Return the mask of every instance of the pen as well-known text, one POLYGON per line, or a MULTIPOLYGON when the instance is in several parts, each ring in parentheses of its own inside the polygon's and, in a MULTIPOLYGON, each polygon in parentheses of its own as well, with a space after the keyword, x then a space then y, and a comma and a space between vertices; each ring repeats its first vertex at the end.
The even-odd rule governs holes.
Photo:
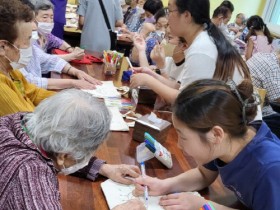
MULTIPOLYGON (((145 203, 145 207, 148 208, 148 195, 149 197, 148 192, 148 188, 146 184, 144 187, 144 195, 145 203)), ((142 176, 143 177, 147 176, 146 175, 144 162, 141 162, 140 165, 142 176)))
POLYGON ((126 57, 126 59, 131 69, 133 70, 133 67, 128 57, 126 57))

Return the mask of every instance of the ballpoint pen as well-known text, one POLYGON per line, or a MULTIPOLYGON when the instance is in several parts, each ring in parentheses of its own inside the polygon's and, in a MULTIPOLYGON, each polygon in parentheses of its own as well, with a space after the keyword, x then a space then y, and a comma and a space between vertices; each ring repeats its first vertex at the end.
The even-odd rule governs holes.
MULTIPOLYGON (((148 188, 146 184, 144 187, 144 195, 145 203, 145 207, 148 208, 148 196, 149 198, 148 192, 148 188)), ((142 176, 143 177, 147 176, 146 175, 144 162, 141 162, 140 165, 142 176)))

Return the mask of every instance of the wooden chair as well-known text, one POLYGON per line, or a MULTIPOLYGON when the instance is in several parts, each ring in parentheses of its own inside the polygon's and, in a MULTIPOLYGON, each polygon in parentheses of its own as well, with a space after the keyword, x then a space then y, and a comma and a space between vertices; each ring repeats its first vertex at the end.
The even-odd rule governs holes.
POLYGON ((265 102, 265 97, 267 92, 266 89, 258 88, 255 89, 258 91, 261 101, 261 108, 263 108, 264 100, 265 102))

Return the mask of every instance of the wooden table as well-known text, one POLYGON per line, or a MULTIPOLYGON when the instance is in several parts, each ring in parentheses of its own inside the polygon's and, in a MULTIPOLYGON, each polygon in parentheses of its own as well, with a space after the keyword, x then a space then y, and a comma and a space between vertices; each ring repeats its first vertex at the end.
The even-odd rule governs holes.
MULTIPOLYGON (((64 210, 90 210, 94 209, 99 210, 104 210, 108 209, 107 203, 100 187, 100 183, 106 180, 104 177, 100 177, 94 182, 76 177, 59 175, 59 184, 61 195, 61 202, 64 210)), ((133 164, 137 165, 135 158, 136 146, 140 143, 132 140, 132 136, 133 128, 128 132, 111 132, 111 133, 107 141, 103 143, 96 153, 97 157, 106 161, 111 164, 118 164, 122 163, 129 164, 133 164)), ((172 169, 168 169, 155 159, 150 160, 146 162, 146 171, 147 175, 162 178, 172 177, 197 166, 195 162, 190 156, 185 156, 177 146, 177 134, 172 126, 168 135, 167 140, 164 145, 171 152, 174 164, 172 169)), ((244 209, 231 192, 223 187, 220 180, 218 179, 208 188, 200 192, 204 197, 228 206, 244 209)), ((121 70, 117 72, 117 74, 112 77, 103 75, 103 64, 83 65, 77 65, 76 67, 85 71, 91 75, 102 80, 113 80, 115 85, 118 86, 122 85, 121 81, 122 70, 127 69, 127 64, 123 63, 121 70)), ((137 105, 137 112, 144 114, 150 112, 152 108, 137 105)), ((171 115, 167 113, 158 113, 159 116, 170 121, 171 115)))

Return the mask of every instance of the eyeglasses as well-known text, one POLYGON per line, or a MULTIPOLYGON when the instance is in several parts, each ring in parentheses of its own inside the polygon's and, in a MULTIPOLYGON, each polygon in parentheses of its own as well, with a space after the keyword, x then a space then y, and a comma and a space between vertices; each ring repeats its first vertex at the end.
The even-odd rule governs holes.
POLYGON ((169 8, 165 8, 165 11, 166 15, 169 15, 170 13, 178 11, 178 9, 170 10, 169 8))

